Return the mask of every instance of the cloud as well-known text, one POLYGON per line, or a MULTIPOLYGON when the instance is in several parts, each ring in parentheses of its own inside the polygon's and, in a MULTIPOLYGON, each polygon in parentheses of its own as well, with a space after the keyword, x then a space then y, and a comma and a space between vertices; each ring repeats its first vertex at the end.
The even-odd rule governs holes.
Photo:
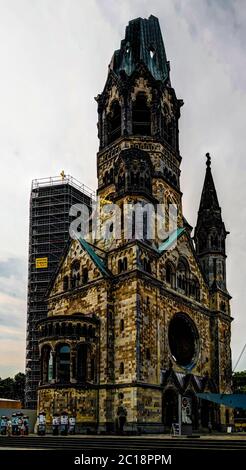
POLYGON ((25 346, 25 336, 26 310, 26 301, 6 294, 1 293, 0 296, 0 377, 8 376, 24 370, 25 346))
POLYGON ((23 272, 25 271, 26 267, 25 260, 23 259, 16 258, 12 258, 4 259, 0 259, 0 277, 4 277, 9 278, 14 275, 17 279, 22 279, 23 277, 23 272))
MULTIPOLYGON (((205 152, 210 151, 212 158, 212 168, 225 223, 230 233, 227 245, 228 256, 227 267, 228 289, 233 296, 232 311, 234 317, 232 342, 234 361, 245 343, 244 282, 246 271, 245 232, 246 209, 244 202, 246 198, 245 174, 246 168, 245 150, 246 68, 245 44, 246 40, 246 12, 244 0, 189 0, 153 0, 125 0, 119 3, 112 0, 72 0, 44 0, 38 3, 31 0, 3 0, 1 4, 0 25, 1 84, 0 91, 0 145, 2 178, 0 188, 1 212, 0 259, 8 259, 8 263, 0 261, 0 291, 9 297, 14 321, 20 321, 24 348, 25 327, 24 323, 25 303, 12 304, 15 297, 22 303, 26 295, 22 262, 27 266, 29 201, 31 179, 59 174, 62 168, 89 186, 96 187, 96 153, 98 149, 96 104, 93 99, 103 88, 107 73, 107 66, 115 49, 119 48, 126 24, 134 17, 156 15, 160 21, 167 54, 171 64, 171 80, 178 96, 185 101, 180 122, 180 146, 183 159, 181 181, 185 216, 194 226, 205 172, 205 152), (15 259, 25 260, 15 266, 15 259)), ((240 362, 239 368, 246 368, 246 354, 240 362)), ((1 318, 6 319, 5 309, 0 308, 1 318)), ((24 351, 20 349, 15 356, 17 361, 24 351)))
POLYGON ((12 257, 8 259, 0 259, 0 376, 11 375, 24 370, 25 343, 26 303, 26 278, 25 274, 26 268, 26 264, 23 259, 12 257))
POLYGON ((5 259, 0 259, 0 293, 8 294, 12 297, 14 297, 26 299, 26 287, 27 285, 26 280, 27 264, 25 258, 12 257, 5 259))
POLYGON ((13 376, 20 371, 24 371, 24 356, 23 352, 25 347, 25 343, 24 338, 17 341, 16 339, 8 338, 2 339, 1 337, 0 344, 0 377, 3 378, 13 376))

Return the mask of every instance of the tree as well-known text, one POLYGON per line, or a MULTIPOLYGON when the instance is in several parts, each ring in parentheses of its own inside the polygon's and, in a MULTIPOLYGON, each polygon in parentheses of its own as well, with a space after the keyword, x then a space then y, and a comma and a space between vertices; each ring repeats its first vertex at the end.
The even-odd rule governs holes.
POLYGON ((233 373, 233 389, 234 393, 246 393, 246 370, 242 371, 233 373))
POLYGON ((0 379, 0 397, 2 398, 19 400, 23 403, 21 404, 24 405, 24 401, 25 381, 25 374, 23 373, 17 373, 13 379, 9 377, 5 379, 0 379))
POLYGON ((17 399, 21 400, 22 404, 24 404, 25 388, 25 380, 26 378, 24 373, 19 372, 19 373, 15 375, 14 380, 14 394, 16 398, 17 399))
MULTIPOLYGON (((238 394, 242 393, 246 394, 246 371, 244 370, 245 371, 235 372, 233 375, 233 393, 238 394)), ((246 418, 246 410, 239 409, 235 409, 234 412, 235 420, 235 424, 236 422, 240 423, 245 422, 246 418)))

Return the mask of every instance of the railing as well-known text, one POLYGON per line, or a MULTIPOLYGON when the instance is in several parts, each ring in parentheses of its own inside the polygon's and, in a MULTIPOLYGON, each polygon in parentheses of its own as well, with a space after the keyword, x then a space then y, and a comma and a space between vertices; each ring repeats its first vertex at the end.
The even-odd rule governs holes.
POLYGON ((59 185, 64 184, 68 184, 82 192, 86 195, 93 199, 95 198, 95 191, 90 188, 87 186, 81 183, 75 178, 69 175, 65 175, 63 176, 61 175, 59 176, 42 178, 33 180, 31 190, 36 189, 42 187, 59 185))

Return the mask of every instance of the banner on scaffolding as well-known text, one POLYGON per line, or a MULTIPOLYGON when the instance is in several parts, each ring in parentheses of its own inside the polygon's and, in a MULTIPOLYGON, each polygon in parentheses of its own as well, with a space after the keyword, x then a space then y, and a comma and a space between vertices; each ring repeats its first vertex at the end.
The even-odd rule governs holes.
POLYGON ((36 269, 43 268, 47 268, 48 266, 48 257, 44 257, 42 258, 36 258, 36 269))

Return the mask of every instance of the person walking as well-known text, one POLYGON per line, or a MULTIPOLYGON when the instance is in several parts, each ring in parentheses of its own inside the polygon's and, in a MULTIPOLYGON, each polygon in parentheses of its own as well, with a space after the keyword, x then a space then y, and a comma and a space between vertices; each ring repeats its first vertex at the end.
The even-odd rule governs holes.
POLYGON ((10 418, 8 418, 7 422, 7 426, 6 433, 7 431, 7 436, 11 436, 12 432, 12 423, 10 418))

